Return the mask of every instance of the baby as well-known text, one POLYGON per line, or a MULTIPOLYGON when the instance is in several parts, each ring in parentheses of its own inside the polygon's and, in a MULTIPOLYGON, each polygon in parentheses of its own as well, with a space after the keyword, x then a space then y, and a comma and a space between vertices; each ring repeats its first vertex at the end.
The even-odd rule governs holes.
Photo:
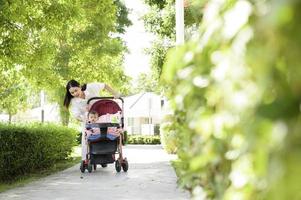
POLYGON ((88 113, 88 123, 96 123, 98 121, 99 117, 98 113, 96 111, 92 111, 88 113))
MULTIPOLYGON (((85 136, 86 141, 90 136, 95 137, 100 134, 100 128, 96 127, 92 127, 94 126, 92 124, 97 123, 101 123, 105 122, 101 119, 100 118, 98 113, 94 111, 92 111, 88 113, 88 126, 86 127, 85 136), (90 124, 92 125, 89 125, 90 124)), ((107 130, 107 136, 105 136, 111 140, 113 140, 117 137, 123 132, 121 128, 113 127, 108 127, 107 130)), ((107 113, 106 117, 108 115, 107 113)))
POLYGON ((98 127, 94 127, 89 124, 92 124, 97 123, 99 116, 98 118, 98 113, 94 111, 92 111, 88 113, 88 118, 85 134, 85 140, 87 141, 88 138, 92 135, 99 135, 100 133, 100 129, 98 127))

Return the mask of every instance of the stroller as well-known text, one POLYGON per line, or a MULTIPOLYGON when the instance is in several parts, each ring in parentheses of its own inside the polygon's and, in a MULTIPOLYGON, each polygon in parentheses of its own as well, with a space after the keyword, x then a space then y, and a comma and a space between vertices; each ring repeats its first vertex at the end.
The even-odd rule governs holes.
POLYGON ((97 112, 101 116, 106 116, 115 114, 120 112, 120 118, 117 122, 116 120, 108 122, 102 123, 86 124, 86 129, 97 128, 100 130, 100 134, 96 137, 87 137, 87 153, 86 158, 88 162, 82 161, 80 167, 81 172, 84 173, 86 168, 90 174, 92 171, 92 166, 95 171, 99 163, 103 168, 110 164, 115 162, 115 168, 117 172, 121 172, 121 167, 125 173, 128 169, 129 165, 127 159, 123 157, 122 148, 124 132, 122 130, 120 134, 115 137, 109 137, 109 129, 117 129, 121 128, 123 130, 124 124, 123 112, 124 102, 122 98, 117 99, 113 100, 113 97, 95 97, 88 100, 87 104, 89 105, 91 101, 95 101, 94 102, 90 109, 90 113, 92 111, 97 112), (120 107, 116 101, 121 101, 122 105, 122 110, 120 107), (115 154, 117 154, 119 158, 115 159, 115 154))

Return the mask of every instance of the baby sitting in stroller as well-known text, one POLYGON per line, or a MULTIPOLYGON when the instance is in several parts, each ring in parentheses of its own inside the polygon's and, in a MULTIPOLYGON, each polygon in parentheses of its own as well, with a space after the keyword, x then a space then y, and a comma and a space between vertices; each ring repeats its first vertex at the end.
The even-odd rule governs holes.
POLYGON ((100 135, 100 129, 97 127, 93 127, 93 124, 97 123, 98 119, 98 113, 94 111, 92 111, 88 113, 88 120, 86 124, 85 135, 85 140, 87 144, 88 138, 98 136, 96 135, 100 135))
MULTIPOLYGON (((90 111, 88 114, 88 120, 86 125, 85 136, 85 140, 87 144, 88 139, 91 141, 95 140, 100 138, 100 134, 101 132, 99 127, 98 126, 94 126, 94 124, 98 123, 102 123, 115 122, 119 121, 120 112, 115 115, 110 114, 108 119, 108 114, 104 116, 99 117, 99 114, 95 111, 90 111)), ((107 133, 106 137, 111 140, 113 140, 117 138, 122 133, 122 129, 121 128, 113 127, 108 127, 107 129, 107 133)))

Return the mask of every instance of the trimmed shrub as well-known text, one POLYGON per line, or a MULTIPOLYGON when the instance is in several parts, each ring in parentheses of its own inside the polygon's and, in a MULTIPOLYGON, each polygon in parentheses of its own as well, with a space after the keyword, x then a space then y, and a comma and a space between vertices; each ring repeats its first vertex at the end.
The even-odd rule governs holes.
POLYGON ((122 144, 125 145, 128 143, 128 136, 127 131, 124 131, 123 135, 124 133, 123 137, 122 144))
POLYGON ((161 144, 160 139, 160 137, 158 136, 152 136, 136 135, 127 135, 127 144, 161 144))
POLYGON ((57 162, 66 159, 72 150, 72 147, 76 145, 76 131, 66 127, 49 124, 14 125, 0 124, 0 181, 10 181, 19 175, 23 175, 37 170, 46 168, 51 166, 57 162))

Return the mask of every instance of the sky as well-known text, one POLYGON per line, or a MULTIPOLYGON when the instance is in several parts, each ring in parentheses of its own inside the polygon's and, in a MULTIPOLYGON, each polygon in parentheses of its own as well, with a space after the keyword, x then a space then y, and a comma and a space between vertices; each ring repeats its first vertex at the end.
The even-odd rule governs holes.
POLYGON ((129 53, 125 55, 125 61, 124 66, 126 75, 127 75, 133 78, 133 80, 137 78, 140 73, 150 73, 150 57, 144 53, 144 49, 151 47, 151 42, 154 38, 151 33, 147 33, 144 28, 143 21, 141 18, 147 11, 147 6, 143 4, 143 0, 123 0, 127 8, 130 9, 129 18, 132 22, 133 25, 127 28, 125 33, 123 37, 126 43, 129 50, 129 53))

